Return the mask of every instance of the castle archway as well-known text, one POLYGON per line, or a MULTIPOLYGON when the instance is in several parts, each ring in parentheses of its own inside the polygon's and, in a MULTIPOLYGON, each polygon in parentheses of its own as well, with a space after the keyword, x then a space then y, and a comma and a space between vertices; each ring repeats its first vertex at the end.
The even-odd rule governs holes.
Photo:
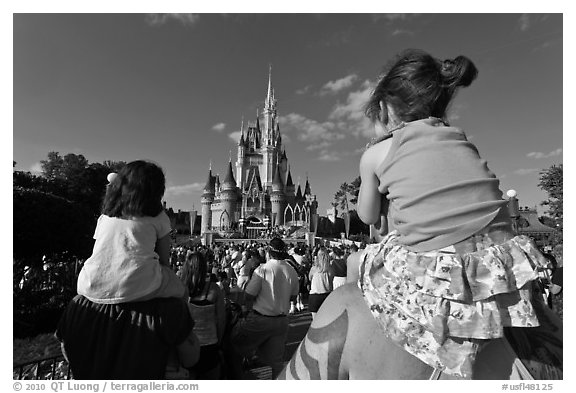
POLYGON ((228 212, 226 211, 228 210, 224 210, 220 216, 219 222, 219 226, 221 230, 226 230, 230 229, 230 217, 228 212))
POLYGON ((287 205, 284 211, 284 221, 285 225, 289 224, 290 222, 294 220, 294 212, 293 208, 289 205, 287 205))

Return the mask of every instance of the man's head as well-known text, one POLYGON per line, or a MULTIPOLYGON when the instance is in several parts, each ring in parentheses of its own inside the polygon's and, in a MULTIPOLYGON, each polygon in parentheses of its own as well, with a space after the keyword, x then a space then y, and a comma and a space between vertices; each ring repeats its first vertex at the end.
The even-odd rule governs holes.
POLYGON ((270 255, 270 258, 275 259, 282 259, 286 258, 286 246, 284 242, 279 238, 275 237, 270 240, 269 246, 270 246, 268 251, 270 255))

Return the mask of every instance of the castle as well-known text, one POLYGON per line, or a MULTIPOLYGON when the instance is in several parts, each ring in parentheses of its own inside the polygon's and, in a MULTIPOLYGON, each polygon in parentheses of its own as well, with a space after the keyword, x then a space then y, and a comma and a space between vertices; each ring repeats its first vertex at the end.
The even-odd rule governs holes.
POLYGON ((227 172, 222 180, 219 175, 213 175, 211 166, 201 199, 202 209, 201 233, 216 232, 221 234, 237 232, 247 235, 265 229, 280 226, 304 227, 309 229, 317 212, 316 195, 312 194, 310 184, 307 176, 303 192, 300 186, 294 185, 285 149, 282 144, 277 112, 277 103, 272 86, 270 70, 269 75, 267 96, 264 102, 264 108, 261 116, 257 114, 256 121, 248 124, 246 131, 242 120, 241 134, 238 144, 237 157, 234 171, 231 156, 228 165, 227 172))

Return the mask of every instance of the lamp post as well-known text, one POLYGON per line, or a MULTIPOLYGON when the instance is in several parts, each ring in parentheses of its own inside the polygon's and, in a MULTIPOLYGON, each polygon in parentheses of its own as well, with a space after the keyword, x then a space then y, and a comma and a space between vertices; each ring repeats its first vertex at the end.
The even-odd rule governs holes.
POLYGON ((515 190, 511 189, 512 190, 508 190, 506 194, 508 198, 508 209, 512 224, 512 229, 516 235, 518 232, 518 220, 520 215, 519 210, 519 203, 517 197, 516 199, 517 193, 515 190))

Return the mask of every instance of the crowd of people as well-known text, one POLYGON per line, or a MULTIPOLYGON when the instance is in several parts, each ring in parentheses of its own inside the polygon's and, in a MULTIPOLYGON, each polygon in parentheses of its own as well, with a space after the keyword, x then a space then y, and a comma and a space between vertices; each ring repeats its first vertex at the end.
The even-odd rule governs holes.
POLYGON ((561 270, 526 236, 514 233, 499 182, 461 128, 449 125, 446 112, 459 88, 469 86, 479 73, 471 60, 463 56, 441 61, 422 51, 407 50, 391 62, 369 98, 364 114, 374 123, 375 137, 363 153, 359 167, 361 184, 356 208, 361 221, 372 226, 377 241, 362 248, 292 245, 275 236, 268 242, 170 248, 170 224, 160 202, 166 185, 161 168, 145 160, 128 163, 109 183, 94 237, 96 246, 78 276, 78 294, 65 310, 56 333, 76 379, 246 378, 246 365, 255 358, 272 368, 272 378, 285 379, 563 379, 562 323, 546 305, 548 298, 561 290, 561 270), (285 368, 283 358, 290 314, 307 308, 313 315, 312 325, 285 368))

